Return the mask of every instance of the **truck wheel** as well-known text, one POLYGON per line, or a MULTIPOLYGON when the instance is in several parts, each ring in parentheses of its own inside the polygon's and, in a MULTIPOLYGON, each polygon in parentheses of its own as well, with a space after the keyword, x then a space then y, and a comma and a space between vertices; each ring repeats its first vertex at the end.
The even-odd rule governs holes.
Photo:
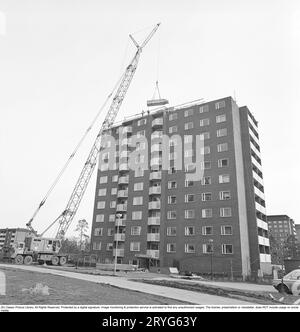
POLYGON ((18 265, 22 265, 24 261, 24 259, 22 255, 17 255, 15 258, 15 263, 18 265))
POLYGON ((24 264, 27 265, 31 265, 33 261, 33 260, 32 256, 26 256, 24 260, 24 264))
POLYGON ((59 263, 59 257, 55 256, 53 256, 51 260, 52 264, 53 265, 57 266, 59 263))
POLYGON ((289 294, 289 290, 287 286, 283 284, 280 284, 278 287, 278 291, 283 294, 289 294))
POLYGON ((64 256, 61 256, 59 260, 59 264, 62 266, 66 264, 67 260, 68 259, 64 256))

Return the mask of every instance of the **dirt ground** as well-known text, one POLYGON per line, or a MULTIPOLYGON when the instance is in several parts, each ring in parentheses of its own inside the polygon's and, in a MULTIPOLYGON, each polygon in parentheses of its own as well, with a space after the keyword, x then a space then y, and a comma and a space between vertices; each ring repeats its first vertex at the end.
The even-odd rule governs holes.
POLYGON ((10 269, 1 269, 6 275, 6 296, 0 296, 0 304, 7 305, 131 305, 183 305, 187 303, 162 297, 121 289, 107 285, 94 283, 63 277, 18 270, 12 268, 10 269), (49 295, 31 294, 29 290, 33 288, 39 283, 49 287, 49 295))

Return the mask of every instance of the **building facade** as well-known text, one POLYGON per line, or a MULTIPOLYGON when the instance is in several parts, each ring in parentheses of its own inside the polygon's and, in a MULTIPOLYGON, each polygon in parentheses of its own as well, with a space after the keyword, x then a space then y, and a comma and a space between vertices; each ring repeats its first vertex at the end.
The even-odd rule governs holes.
POLYGON ((293 219, 286 215, 268 215, 267 218, 268 225, 270 234, 272 234, 272 235, 276 241, 284 243, 290 236, 296 236, 296 227, 293 219))
POLYGON ((7 229, 9 228, 5 229, 0 229, 0 250, 4 247, 8 247, 16 242, 24 242, 26 236, 29 232, 28 229, 17 228, 13 228, 7 229))
POLYGON ((262 170, 257 122, 246 106, 239 108, 231 96, 218 100, 172 107, 144 113, 126 120, 106 133, 117 141, 112 143, 105 137, 99 159, 91 240, 93 253, 97 254, 102 263, 112 263, 116 256, 119 263, 131 263, 152 268, 173 267, 198 273, 212 273, 246 277, 260 273, 271 274, 271 267, 262 170), (181 169, 176 162, 188 156, 196 163, 198 154, 201 160, 198 164, 203 173, 198 180, 188 180, 187 175, 193 171, 185 161, 181 169), (167 150, 169 165, 164 167, 164 154, 167 150), (136 165, 134 171, 129 165, 129 159, 136 165), (112 148, 116 143, 116 151, 112 159, 112 148), (201 143, 200 148, 196 144, 198 138, 201 143), (164 141, 162 137, 169 137, 168 142, 164 141))
POLYGON ((300 224, 295 224, 296 236, 297 239, 300 243, 300 224))

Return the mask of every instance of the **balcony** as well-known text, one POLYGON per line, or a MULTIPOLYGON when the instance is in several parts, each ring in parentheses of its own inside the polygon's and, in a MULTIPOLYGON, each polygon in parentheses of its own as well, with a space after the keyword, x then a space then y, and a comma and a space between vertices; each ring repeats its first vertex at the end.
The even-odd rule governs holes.
POLYGON ((113 256, 124 257, 124 249, 113 249, 113 256))
POLYGON ((156 131, 151 134, 151 138, 152 140, 157 138, 161 138, 163 136, 163 132, 161 131, 156 131))
POLYGON ((154 187, 150 187, 149 190, 149 195, 160 194, 161 194, 161 187, 159 186, 152 186, 154 187))
POLYGON ((119 177, 118 184, 129 184, 129 176, 121 176, 123 177, 119 177))
POLYGON ((164 126, 163 125, 163 118, 157 118, 153 120, 152 123, 152 127, 164 126))
POLYGON ((122 132, 122 134, 131 134, 133 130, 132 127, 133 126, 126 126, 128 127, 123 127, 122 132))
POLYGON ((120 212, 124 212, 127 211, 127 204, 117 204, 116 209, 116 211, 120 212))
POLYGON ((151 257, 152 258, 159 259, 159 250, 147 250, 147 255, 151 257))
POLYGON ((161 207, 160 201, 151 201, 153 202, 149 202, 148 206, 149 210, 154 209, 160 209, 161 207))
POLYGON ((151 172, 150 175, 150 180, 161 180, 162 178, 162 172, 160 171, 156 171, 158 172, 151 172))
POLYGON ((149 226, 154 225, 160 225, 160 217, 148 217, 148 224, 149 226))
POLYGON ((156 167, 162 165, 162 158, 152 158, 150 162, 150 166, 152 167, 156 167))
POLYGON ((119 171, 129 171, 129 165, 127 163, 123 163, 119 165, 119 171))
POLYGON ((128 190, 119 190, 117 194, 117 197, 120 198, 127 198, 128 196, 128 190))
POLYGON ((125 234, 121 233, 118 233, 114 234, 114 241, 120 242, 124 242, 125 240, 125 234))
POLYGON ((127 220, 118 218, 117 220, 116 218, 115 225, 117 227, 125 227, 126 225, 126 221, 127 220))
POLYGON ((150 242, 159 242, 160 240, 160 233, 148 233, 147 236, 147 241, 150 242))
POLYGON ((162 145, 160 144, 153 144, 151 147, 151 152, 161 152, 162 150, 162 145))

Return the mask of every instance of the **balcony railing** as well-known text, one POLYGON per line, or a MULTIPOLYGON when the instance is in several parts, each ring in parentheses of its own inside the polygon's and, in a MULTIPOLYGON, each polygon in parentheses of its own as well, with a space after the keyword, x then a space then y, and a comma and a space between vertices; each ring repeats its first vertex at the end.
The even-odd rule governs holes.
POLYGON ((147 250, 147 255, 153 258, 159 259, 159 250, 147 250))
POLYGON ((114 241, 123 242, 125 241, 125 234, 121 233, 117 233, 115 234, 114 235, 114 241))
POLYGON ((116 209, 117 211, 122 212, 127 211, 127 204, 117 204, 116 209))
POLYGON ((150 175, 150 180, 161 180, 162 178, 162 173, 161 171, 157 171, 155 172, 151 172, 150 175))
POLYGON ((159 186, 153 186, 155 187, 150 187, 149 190, 149 195, 157 194, 161 194, 161 187, 159 186))
POLYGON ((129 182, 129 177, 127 176, 121 176, 123 177, 119 177, 118 183, 121 184, 128 184, 129 182))
POLYGON ((128 190, 119 190, 117 194, 117 197, 122 198, 127 198, 128 196, 128 190))
POLYGON ((161 126, 163 125, 163 118, 157 118, 153 120, 152 123, 152 127, 161 126))
POLYGON ((124 257, 124 249, 113 249, 113 256, 124 257))
POLYGON ((126 220, 124 219, 119 219, 121 218, 117 219, 116 218, 115 225, 115 226, 119 227, 126 226, 126 220))
POLYGON ((148 217, 148 224, 149 226, 154 225, 160 225, 160 217, 148 217))
POLYGON ((160 240, 160 234, 158 233, 148 233, 147 236, 147 241, 150 242, 159 242, 160 240))
POLYGON ((149 209, 160 209, 161 207, 160 201, 152 201, 151 203, 150 201, 148 205, 149 209))

